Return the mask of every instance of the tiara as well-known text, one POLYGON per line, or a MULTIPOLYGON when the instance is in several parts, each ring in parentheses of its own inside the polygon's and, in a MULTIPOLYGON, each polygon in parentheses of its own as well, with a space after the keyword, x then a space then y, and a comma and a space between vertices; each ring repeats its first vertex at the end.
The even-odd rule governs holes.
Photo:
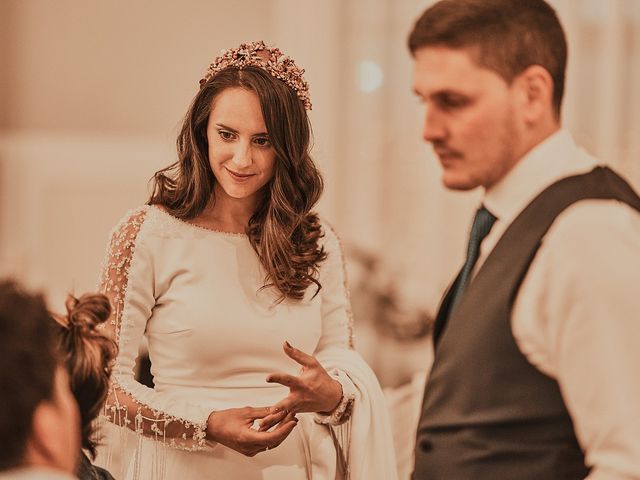
POLYGON ((214 76, 226 68, 233 67, 240 69, 251 66, 258 67, 266 71, 274 77, 282 81, 295 91, 299 99, 303 102, 305 109, 311 110, 311 104, 308 84, 302 74, 306 71, 298 67, 292 59, 286 56, 276 47, 267 47, 263 41, 244 43, 237 47, 225 51, 210 64, 204 76, 199 82, 201 87, 214 76))

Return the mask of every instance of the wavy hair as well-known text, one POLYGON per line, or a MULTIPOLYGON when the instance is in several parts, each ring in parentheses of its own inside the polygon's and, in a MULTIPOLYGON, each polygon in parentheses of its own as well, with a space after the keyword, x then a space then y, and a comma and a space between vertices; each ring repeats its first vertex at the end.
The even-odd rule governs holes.
POLYGON ((262 201, 250 219, 246 233, 266 272, 264 288, 274 286, 280 293, 278 301, 288 298, 297 300, 302 299, 309 285, 316 284, 316 295, 321 287, 318 279, 319 265, 327 256, 318 242, 323 235, 317 214, 311 211, 323 191, 323 180, 310 155, 311 128, 304 105, 293 90, 284 83, 258 67, 235 68, 231 67, 220 72, 203 84, 193 100, 184 119, 177 141, 178 160, 173 164, 157 172, 152 179, 153 191, 147 203, 161 205, 171 214, 186 221, 199 215, 214 197, 215 178, 208 157, 207 125, 216 97, 226 89, 236 87, 247 89, 258 96, 268 135, 276 154, 275 176, 265 187, 262 201))
POLYGON ((57 325, 57 344, 69 374, 71 389, 80 409, 82 446, 95 458, 96 452, 96 442, 93 436, 93 422, 101 411, 107 396, 112 365, 117 353, 117 345, 109 336, 98 329, 99 325, 107 321, 111 311, 110 303, 107 297, 101 294, 85 294, 78 299, 68 294, 65 304, 67 311, 66 315, 51 314, 57 325))

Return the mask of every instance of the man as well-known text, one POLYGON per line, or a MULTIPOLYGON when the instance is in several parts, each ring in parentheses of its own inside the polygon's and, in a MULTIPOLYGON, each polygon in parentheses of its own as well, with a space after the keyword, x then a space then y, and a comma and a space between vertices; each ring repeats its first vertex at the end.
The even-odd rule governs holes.
POLYGON ((69 387, 67 375, 54 353, 52 323, 42 298, 24 292, 13 282, 1 281, 0 286, 0 389, 2 401, 0 412, 0 479, 14 479, 18 480, 41 479, 61 480, 75 478, 71 474, 75 469, 80 449, 80 434, 78 409, 69 387))
POLYGON ((428 379, 416 443, 414 479, 455 479, 640 479, 640 199, 625 181, 576 146, 569 133, 560 126, 566 59, 566 38, 554 10, 542 0, 442 0, 423 12, 409 37, 409 47, 414 59, 414 90, 427 106, 423 134, 441 161, 444 186, 454 190, 484 189, 483 204, 474 219, 466 263, 441 303, 434 332, 435 360, 428 379))

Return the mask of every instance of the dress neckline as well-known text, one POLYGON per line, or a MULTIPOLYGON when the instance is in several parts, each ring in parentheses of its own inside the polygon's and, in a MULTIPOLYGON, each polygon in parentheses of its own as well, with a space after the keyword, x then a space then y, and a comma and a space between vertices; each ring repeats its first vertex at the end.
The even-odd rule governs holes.
POLYGON ((248 238, 248 235, 246 233, 234 232, 230 232, 226 231, 207 227, 195 224, 185 220, 179 218, 171 214, 167 211, 158 205, 154 204, 150 206, 164 215, 170 219, 174 222, 196 230, 202 231, 208 233, 231 237, 240 238, 248 238))

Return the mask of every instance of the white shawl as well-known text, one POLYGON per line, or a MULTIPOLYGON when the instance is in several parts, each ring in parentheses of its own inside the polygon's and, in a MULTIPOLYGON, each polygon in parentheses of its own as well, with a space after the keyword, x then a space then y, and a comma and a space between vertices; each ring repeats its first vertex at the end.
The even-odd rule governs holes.
POLYGON ((338 369, 345 373, 353 382, 357 391, 351 419, 343 425, 331 427, 334 439, 339 445, 347 468, 343 478, 350 480, 397 480, 397 468, 387 404, 376 377, 370 368, 357 352, 341 348, 327 348, 318 354, 317 358, 326 370, 338 369))

